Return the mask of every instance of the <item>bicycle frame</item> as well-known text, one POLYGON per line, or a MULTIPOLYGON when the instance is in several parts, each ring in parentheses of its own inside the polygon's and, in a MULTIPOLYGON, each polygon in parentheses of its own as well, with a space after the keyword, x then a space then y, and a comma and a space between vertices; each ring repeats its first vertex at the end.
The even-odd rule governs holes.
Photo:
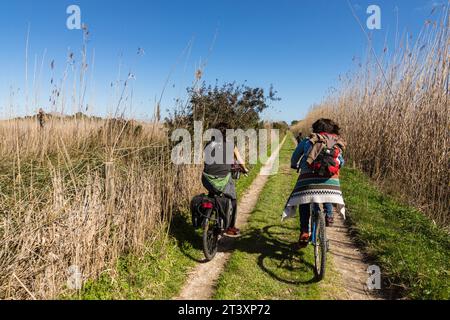
POLYGON ((317 241, 316 234, 317 225, 315 221, 317 220, 315 219, 310 219, 312 220, 311 231, 312 235, 310 240, 311 244, 316 245, 317 241))
POLYGON ((311 244, 315 246, 317 243, 317 231, 316 233, 317 227, 317 221, 316 217, 319 213, 320 214, 322 213, 320 211, 316 213, 312 212, 311 217, 311 231, 312 235, 310 239, 311 244))

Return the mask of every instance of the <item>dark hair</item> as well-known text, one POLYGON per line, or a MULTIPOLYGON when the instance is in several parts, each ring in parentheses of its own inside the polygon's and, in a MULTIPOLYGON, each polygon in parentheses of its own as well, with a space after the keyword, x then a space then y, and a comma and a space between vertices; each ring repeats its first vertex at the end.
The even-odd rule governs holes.
POLYGON ((313 133, 324 133, 335 134, 339 135, 340 133, 340 128, 337 123, 332 120, 323 118, 318 120, 312 125, 313 133))
POLYGON ((231 128, 230 127, 229 124, 225 122, 221 122, 217 123, 214 127, 214 129, 218 130, 223 134, 221 135, 226 135, 226 131, 231 128))
POLYGON ((228 123, 224 122, 218 122, 211 128, 217 130, 221 132, 223 141, 225 141, 227 134, 227 130, 230 129, 231 129, 228 123))
POLYGON ((337 123, 333 122, 334 123, 333 125, 334 129, 333 130, 333 134, 340 135, 340 133, 341 129, 337 123))

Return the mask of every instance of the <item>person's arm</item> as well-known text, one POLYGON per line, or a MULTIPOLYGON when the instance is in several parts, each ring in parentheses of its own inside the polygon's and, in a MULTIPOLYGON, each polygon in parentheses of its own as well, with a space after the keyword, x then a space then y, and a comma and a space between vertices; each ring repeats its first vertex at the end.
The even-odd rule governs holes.
POLYGON ((305 144, 307 140, 305 139, 299 143, 293 154, 291 158, 291 168, 294 169, 298 169, 298 165, 300 161, 300 160, 304 154, 304 152, 305 144))
POLYGON ((235 147, 234 152, 234 154, 238 164, 239 164, 244 172, 244 173, 248 173, 249 171, 246 166, 244 161, 243 160, 237 147, 235 147))

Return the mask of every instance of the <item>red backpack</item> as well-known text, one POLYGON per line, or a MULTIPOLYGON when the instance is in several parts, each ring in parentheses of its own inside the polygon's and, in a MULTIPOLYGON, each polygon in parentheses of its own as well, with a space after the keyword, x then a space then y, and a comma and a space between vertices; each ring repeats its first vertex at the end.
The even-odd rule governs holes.
POLYGON ((330 177, 339 174, 341 164, 338 158, 341 154, 344 147, 343 143, 340 141, 338 136, 326 134, 315 134, 310 137, 310 141, 313 145, 313 146, 308 156, 307 163, 314 173, 324 177, 330 177))

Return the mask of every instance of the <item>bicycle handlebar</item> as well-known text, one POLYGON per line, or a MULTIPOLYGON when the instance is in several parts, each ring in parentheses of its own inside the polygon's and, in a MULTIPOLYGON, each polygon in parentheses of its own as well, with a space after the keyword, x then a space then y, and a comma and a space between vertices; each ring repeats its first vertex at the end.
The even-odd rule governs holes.
POLYGON ((248 176, 248 172, 247 172, 243 169, 241 165, 237 164, 233 164, 235 165, 232 165, 231 173, 238 178, 239 178, 240 174, 244 174, 244 176, 248 176))
POLYGON ((237 164, 233 164, 235 165, 232 165, 232 167, 231 171, 234 172, 246 173, 244 169, 243 169, 241 165, 237 164))

